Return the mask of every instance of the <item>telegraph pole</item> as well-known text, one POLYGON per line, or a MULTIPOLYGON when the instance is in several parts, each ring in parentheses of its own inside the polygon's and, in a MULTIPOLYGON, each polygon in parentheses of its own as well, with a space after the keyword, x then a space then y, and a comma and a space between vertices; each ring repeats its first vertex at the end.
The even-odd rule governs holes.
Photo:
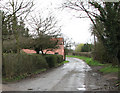
POLYGON ((2 92, 2 12, 0 10, 0 92, 2 92))

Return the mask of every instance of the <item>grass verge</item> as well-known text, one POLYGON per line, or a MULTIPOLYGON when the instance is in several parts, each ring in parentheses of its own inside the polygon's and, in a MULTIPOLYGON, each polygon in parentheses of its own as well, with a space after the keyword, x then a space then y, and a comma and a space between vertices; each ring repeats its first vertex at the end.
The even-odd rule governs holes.
POLYGON ((117 73, 118 73, 119 70, 120 72, 120 68, 118 66, 114 66, 111 64, 103 64, 98 61, 92 59, 92 58, 81 56, 75 56, 67 55, 67 57, 73 57, 81 59, 85 61, 88 65, 93 66, 105 66, 103 68, 99 70, 100 72, 107 73, 114 73, 112 72, 117 73))
POLYGON ((62 65, 69 62, 70 61, 64 61, 60 63, 59 62, 58 66, 62 65))
POLYGON ((108 73, 112 73, 120 71, 120 68, 117 66, 113 66, 110 64, 106 64, 106 66, 104 68, 100 69, 100 72, 108 73))
POLYGON ((105 65, 100 63, 101 62, 96 61, 91 58, 82 56, 73 56, 69 55, 71 56, 67 55, 67 57, 73 57, 81 59, 85 61, 88 65, 93 66, 100 66, 105 65))

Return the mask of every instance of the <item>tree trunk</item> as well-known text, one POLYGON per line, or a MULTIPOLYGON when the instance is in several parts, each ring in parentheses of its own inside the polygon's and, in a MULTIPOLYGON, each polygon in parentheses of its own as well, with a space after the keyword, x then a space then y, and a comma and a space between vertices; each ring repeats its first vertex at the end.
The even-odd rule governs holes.
POLYGON ((66 58, 66 53, 64 53, 64 59, 63 59, 65 62, 66 58))
MULTIPOLYGON (((4 68, 2 64, 2 60, 3 61, 2 58, 2 12, 0 10, 0 78, 2 78, 2 70, 4 70, 4 68), (2 69, 2 67, 3 67, 3 68, 2 69)), ((0 84, 2 81, 2 79, 0 79, 0 84)), ((3 63, 4 63, 5 62, 3 62, 3 63)), ((1 89, 1 88, 0 87, 0 89, 1 89)))
POLYGON ((119 49, 117 56, 119 64, 120 64, 120 51, 119 49))
MULTIPOLYGON (((120 67, 120 48, 117 55, 118 61, 118 67, 119 69, 120 67)), ((120 81, 120 70, 118 69, 118 81, 120 81)), ((120 87, 119 88, 120 90, 120 87)))
POLYGON ((39 54, 39 51, 36 51, 37 54, 39 54))

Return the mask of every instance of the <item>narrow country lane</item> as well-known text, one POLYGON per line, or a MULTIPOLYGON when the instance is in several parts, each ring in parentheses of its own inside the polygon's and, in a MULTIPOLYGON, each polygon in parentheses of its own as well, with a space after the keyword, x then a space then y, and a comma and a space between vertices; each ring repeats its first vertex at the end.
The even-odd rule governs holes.
MULTIPOLYGON (((89 84, 90 86, 90 82, 86 82, 88 78, 85 78, 87 77, 85 76, 90 77, 85 74, 89 72, 87 71, 91 71, 91 68, 83 61, 79 59, 75 58, 68 58, 66 59, 70 62, 65 64, 64 65, 47 72, 48 73, 43 73, 36 77, 37 78, 26 79, 16 83, 4 84, 3 85, 3 91, 79 91, 83 90, 82 91, 91 89, 91 87, 85 84, 89 84), (88 88, 90 89, 87 89, 88 88)), ((96 85, 92 86, 92 87, 96 88, 96 85)), ((94 82, 93 83, 94 85, 94 82)))

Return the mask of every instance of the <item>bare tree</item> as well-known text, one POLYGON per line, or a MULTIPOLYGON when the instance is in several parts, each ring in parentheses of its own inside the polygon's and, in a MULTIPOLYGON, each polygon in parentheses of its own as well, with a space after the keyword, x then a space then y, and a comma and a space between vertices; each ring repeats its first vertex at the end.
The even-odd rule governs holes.
POLYGON ((19 29, 17 27, 18 22, 17 22, 19 17, 21 16, 25 18, 24 19, 26 18, 31 11, 31 7, 32 8, 34 4, 33 5, 33 1, 29 0, 28 1, 20 0, 10 0, 6 2, 5 5, 1 3, 0 6, 1 10, 3 10, 6 16, 5 15, 6 21, 6 22, 10 20, 12 21, 12 25, 11 23, 12 27, 12 29, 15 34, 14 33, 15 40, 16 38, 17 51, 19 54, 19 34, 18 33, 19 29))
POLYGON ((54 39, 61 35, 61 26, 58 26, 58 22, 55 17, 51 15, 45 17, 41 17, 43 16, 39 13, 40 14, 36 16, 35 14, 35 17, 31 16, 31 20, 28 20, 29 25, 30 25, 33 30, 33 32, 34 36, 33 36, 35 41, 34 42, 34 48, 36 51, 38 55, 40 50, 41 51, 43 55, 43 50, 46 49, 47 49, 46 53, 48 51, 52 51, 53 49, 58 48, 58 42, 57 38, 55 41, 54 39))
POLYGON ((28 14, 32 11, 31 9, 34 5, 32 0, 26 0, 28 1, 24 0, 18 0, 20 1, 16 0, 9 0, 5 3, 1 3, 4 2, 6 1, 3 1, 1 1, 0 5, 0 9, 4 11, 6 14, 6 15, 10 16, 8 17, 8 21, 10 17, 11 18, 13 16, 20 17, 22 15, 23 16, 24 14, 24 18, 26 18, 28 14))
POLYGON ((29 26, 30 25, 33 30, 34 35, 39 36, 40 35, 44 35, 42 34, 47 35, 54 37, 59 36, 57 35, 62 35, 60 34, 61 28, 61 26, 58 26, 58 22, 55 17, 50 14, 46 17, 42 16, 39 12, 39 15, 35 15, 34 18, 32 15, 29 21, 28 19, 29 26))
MULTIPOLYGON (((2 78, 2 19, 1 21, 2 17, 2 14, 0 10, 0 74, 1 74, 0 78, 2 78)), ((0 83, 2 83, 2 80, 0 80, 0 83)), ((1 88, 0 86, 0 90, 3 90, 1 88)))
POLYGON ((76 45, 75 44, 75 43, 72 38, 68 38, 67 36, 64 36, 64 48, 65 54, 64 52, 65 58, 68 53, 74 51, 70 48, 76 45))
MULTIPOLYGON (((120 1, 116 2, 104 2, 101 0, 103 2, 99 2, 95 0, 93 3, 93 0, 89 0, 89 2, 87 3, 84 2, 84 3, 79 0, 68 0, 67 2, 63 4, 63 8, 64 7, 78 11, 78 12, 82 12, 86 13, 86 14, 93 24, 95 29, 96 29, 97 33, 97 34, 99 37, 99 38, 107 51, 112 57, 116 59, 117 58, 120 64, 120 56, 119 58, 120 52, 120 45, 119 40, 120 34, 118 29, 120 28, 120 1), (104 29, 103 28, 103 32, 102 33, 100 29, 99 31, 99 24, 97 27, 97 23, 98 21, 102 24, 104 29), (96 19, 99 21, 94 20, 96 19)), ((85 15, 81 16, 81 13, 80 14, 80 18, 85 17, 83 16, 85 15)))
MULTIPOLYGON (((88 1, 90 2, 84 2, 80 0, 67 0, 64 4, 63 2, 62 8, 66 8, 71 9, 77 12, 78 14, 79 12, 79 15, 75 17, 80 18, 89 18, 93 24, 95 28, 96 30, 97 28, 96 23, 94 19, 99 16, 100 13, 99 12, 96 8, 95 9, 93 5, 92 7, 92 2, 94 1, 90 0, 88 1)), ((95 34, 92 34, 94 35, 94 44, 96 47, 95 34)), ((99 31, 98 32, 102 39, 103 39, 103 37, 99 31)), ((101 3, 102 5, 104 4, 102 3, 101 3)))
MULTIPOLYGON (((100 8, 103 10, 98 11, 98 10, 95 6, 95 5, 92 0, 89 0, 89 2, 84 2, 80 0, 67 0, 64 4, 63 2, 62 8, 67 8, 75 11, 80 14, 76 17, 79 18, 89 18, 93 24, 94 28, 98 31, 97 32, 102 40, 104 40, 104 38, 100 30, 98 30, 98 28, 96 24, 95 18, 99 18, 97 17, 102 18, 100 17, 101 11, 104 11, 104 9, 100 8)), ((96 48, 96 38, 95 40, 96 36, 95 32, 93 33, 94 37, 94 45, 96 48)), ((102 2, 96 2, 99 6, 102 5, 100 6, 104 6, 104 3, 102 2)))

